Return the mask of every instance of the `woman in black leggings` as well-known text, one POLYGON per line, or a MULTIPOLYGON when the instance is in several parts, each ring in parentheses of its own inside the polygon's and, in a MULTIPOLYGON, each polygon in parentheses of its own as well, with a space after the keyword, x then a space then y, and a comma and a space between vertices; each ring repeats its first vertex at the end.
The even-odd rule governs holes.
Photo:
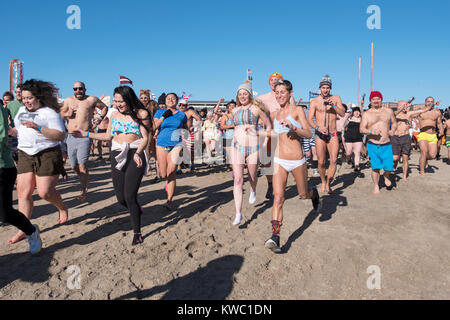
POLYGON ((131 222, 134 234, 132 245, 139 244, 143 242, 141 231, 141 221, 142 209, 137 200, 137 194, 142 179, 147 170, 148 163, 147 159, 146 150, 151 123, 150 115, 131 88, 127 86, 119 86, 114 91, 114 96, 113 105, 117 108, 118 112, 112 113, 106 133, 99 133, 80 131, 75 136, 86 137, 98 140, 108 141, 112 139, 111 156, 112 178, 116 196, 119 203, 126 207, 130 212, 131 218, 131 222))
POLYGON ((39 229, 37 225, 32 225, 29 219, 22 213, 14 209, 12 205, 13 201, 13 194, 14 184, 16 180, 17 173, 8 143, 8 116, 5 108, 1 107, 0 114, 0 222, 11 224, 26 234, 29 244, 31 253, 34 254, 38 253, 41 249, 42 245, 39 229))

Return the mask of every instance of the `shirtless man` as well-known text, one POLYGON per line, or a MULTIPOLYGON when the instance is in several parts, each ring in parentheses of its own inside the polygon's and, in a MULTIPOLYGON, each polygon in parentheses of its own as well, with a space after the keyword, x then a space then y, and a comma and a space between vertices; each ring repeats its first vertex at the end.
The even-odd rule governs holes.
POLYGON ((402 158, 403 174, 403 179, 407 181, 408 169, 408 161, 411 150, 411 137, 409 131, 411 127, 411 123, 412 119, 425 112, 429 111, 432 107, 430 106, 420 110, 413 111, 409 111, 410 106, 412 105, 411 102, 403 101, 398 102, 398 109, 395 113, 396 118, 397 122, 397 128, 395 132, 391 139, 393 154, 394 166, 394 170, 396 170, 401 155, 402 158))
POLYGON ((390 173, 394 170, 393 163, 393 158, 392 145, 389 138, 397 131, 397 122, 393 110, 389 108, 382 108, 382 102, 383 98, 381 93, 377 91, 373 91, 370 96, 371 108, 367 111, 363 113, 360 126, 360 132, 368 137, 367 147, 370 158, 370 161, 372 169, 372 178, 374 185, 374 189, 373 194, 380 194, 379 186, 380 170, 384 170, 383 174, 386 187, 389 188, 393 185, 389 178, 390 173))
POLYGON ((319 97, 311 99, 310 104, 310 109, 308 115, 308 121, 311 127, 315 129, 315 142, 318 160, 318 164, 321 183, 320 192, 332 192, 330 185, 334 178, 336 170, 337 159, 339 148, 339 142, 336 125, 337 115, 345 117, 345 109, 339 96, 330 94, 332 87, 332 82, 329 76, 325 75, 320 83, 319 87, 321 93, 319 97), (330 156, 330 164, 328 170, 328 176, 326 179, 326 167, 325 169, 327 149, 330 156))
MULTIPOLYGON (((277 72, 273 72, 269 77, 269 85, 272 90, 268 93, 257 96, 256 99, 263 104, 269 112, 269 120, 271 114, 280 110, 281 108, 279 104, 276 99, 275 92, 275 85, 279 79, 284 80, 281 74, 277 72)), ((267 180, 268 184, 268 188, 266 194, 266 199, 272 199, 273 195, 272 179, 272 175, 266 175, 267 180)), ((275 150, 276 145, 272 145, 272 141, 270 138, 267 145, 267 156, 272 157, 272 149, 275 150)), ((291 95, 289 103, 292 105, 296 105, 294 98, 291 95)), ((269 162, 266 166, 271 164, 269 162)))
POLYGON ((77 197, 81 201, 85 201, 88 189, 89 173, 88 174, 87 162, 89 157, 91 142, 89 138, 75 138, 72 133, 79 130, 88 131, 92 131, 92 121, 95 107, 101 110, 101 120, 106 116, 108 109, 106 105, 97 97, 86 95, 86 88, 84 83, 76 81, 73 87, 74 93, 74 97, 69 97, 65 100, 60 112, 64 120, 68 120, 67 128, 68 132, 67 141, 67 150, 71 166, 80 178, 81 188, 81 194, 77 197))
POLYGON ((418 141, 420 149, 419 167, 421 176, 426 176, 425 169, 427 165, 427 161, 436 158, 438 148, 437 144, 438 140, 436 133, 436 127, 438 127, 440 136, 443 136, 444 132, 442 121, 442 116, 439 110, 434 108, 435 102, 434 97, 428 97, 425 101, 425 108, 431 108, 430 110, 419 115, 418 117, 420 129, 420 132, 418 136, 418 141))

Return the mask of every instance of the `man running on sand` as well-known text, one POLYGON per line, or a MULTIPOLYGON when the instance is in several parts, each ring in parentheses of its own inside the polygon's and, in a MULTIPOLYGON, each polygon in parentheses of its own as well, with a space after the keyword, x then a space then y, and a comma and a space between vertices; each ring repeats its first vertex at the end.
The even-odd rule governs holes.
POLYGON ((380 194, 379 186, 380 170, 384 169, 384 179, 386 187, 389 188, 393 185, 389 178, 390 173, 394 171, 392 145, 390 141, 390 138, 397 129, 397 122, 393 110, 389 108, 383 108, 382 105, 383 96, 379 91, 373 91, 370 96, 371 108, 367 111, 363 113, 360 128, 360 132, 368 137, 367 145, 372 171, 372 178, 374 185, 373 194, 380 194))
POLYGON ((412 119, 425 112, 429 111, 432 107, 430 106, 420 110, 414 111, 409 111, 410 106, 412 105, 411 102, 403 101, 399 101, 396 113, 395 114, 397 122, 397 128, 394 134, 391 138, 393 153, 394 166, 394 170, 396 170, 400 157, 402 157, 403 175, 403 179, 407 181, 408 169, 408 161, 412 146, 411 145, 411 137, 409 131, 411 127, 411 123, 412 119))
POLYGON ((436 127, 438 127, 440 136, 443 136, 444 132, 442 121, 442 116, 439 110, 434 108, 435 104, 435 101, 433 97, 428 97, 425 101, 425 108, 430 108, 430 110, 419 115, 418 117, 420 129, 420 132, 418 136, 418 141, 420 149, 419 167, 421 176, 426 176, 425 172, 425 168, 428 166, 427 161, 435 158, 437 154, 438 143, 438 139, 436 133, 436 127))
MULTIPOLYGON (((259 95, 256 99, 265 105, 270 114, 279 111, 281 107, 280 106, 276 99, 275 92, 275 86, 279 79, 284 80, 281 74, 277 72, 273 72, 269 77, 269 83, 271 90, 270 92, 265 94, 259 95)), ((272 175, 266 175, 268 183, 268 187, 265 198, 270 200, 273 196, 272 175)), ((269 138, 267 146, 267 156, 272 158, 271 150, 272 148, 275 150, 276 145, 272 145, 272 140, 269 138)), ((296 105, 294 98, 291 95, 289 103, 292 105, 296 105)), ((269 162, 266 166, 271 164, 269 162)))
POLYGON ((92 121, 95 107, 101 110, 101 121, 105 117, 108 111, 107 107, 98 97, 86 95, 86 88, 84 82, 75 82, 73 88, 74 92, 74 96, 66 98, 60 112, 63 119, 68 121, 67 126, 68 134, 66 142, 68 155, 71 166, 80 178, 81 188, 81 194, 77 197, 81 201, 85 201, 88 189, 89 174, 87 166, 90 150, 91 142, 89 138, 75 138, 72 133, 79 130, 88 131, 92 131, 92 121))
POLYGON ((308 121, 312 128, 315 128, 315 142, 318 161, 319 172, 321 180, 320 192, 332 192, 330 185, 334 178, 336 168, 339 146, 339 142, 336 124, 337 116, 345 117, 345 109, 342 103, 340 96, 330 94, 332 87, 332 82, 329 75, 325 75, 322 79, 319 86, 321 93, 319 97, 311 99, 310 104, 310 109, 308 115, 308 121), (328 176, 326 179, 326 167, 325 169, 327 150, 330 156, 330 164, 328 170, 328 176))

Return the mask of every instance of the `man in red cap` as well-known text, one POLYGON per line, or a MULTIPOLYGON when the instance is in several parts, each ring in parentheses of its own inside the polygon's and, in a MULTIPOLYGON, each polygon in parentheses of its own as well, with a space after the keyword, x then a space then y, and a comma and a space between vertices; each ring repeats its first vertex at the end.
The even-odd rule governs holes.
POLYGON ((377 91, 373 91, 370 96, 371 109, 363 113, 360 126, 360 132, 367 136, 367 149, 370 157, 370 161, 372 169, 372 178, 374 185, 373 194, 380 194, 379 184, 380 172, 382 168, 384 171, 383 175, 386 187, 389 188, 393 185, 390 179, 390 174, 394 169, 393 151, 392 150, 391 138, 397 129, 397 122, 393 110, 389 108, 383 108, 382 103, 383 97, 381 93, 377 91))
POLYGON ((331 193, 330 185, 333 180, 335 175, 339 148, 339 142, 336 123, 337 119, 337 115, 345 117, 345 108, 342 103, 340 96, 330 94, 332 87, 332 83, 329 75, 325 75, 320 83, 319 87, 321 93, 319 97, 311 99, 310 104, 310 109, 308 115, 308 121, 312 128, 315 128, 315 142, 318 161, 318 166, 321 182, 320 192, 326 192, 331 193), (325 167, 327 150, 330 156, 330 164, 328 170, 328 176, 326 179, 326 169, 325 167))
MULTIPOLYGON (((283 80, 283 78, 281 74, 277 72, 273 72, 269 77, 269 84, 271 88, 270 92, 265 94, 259 95, 256 99, 264 105, 270 113, 277 112, 281 108, 279 104, 276 99, 274 90, 276 84, 280 79, 283 80)), ((266 199, 271 199, 273 195, 272 180, 272 175, 266 175, 268 183, 268 189, 266 195, 266 199)), ((271 149, 275 150, 276 145, 272 143, 273 139, 269 139, 267 146, 267 156, 271 158, 271 149)), ((292 95, 290 99, 290 104, 294 105, 296 104, 292 95)), ((271 164, 265 164, 266 167, 271 164)))

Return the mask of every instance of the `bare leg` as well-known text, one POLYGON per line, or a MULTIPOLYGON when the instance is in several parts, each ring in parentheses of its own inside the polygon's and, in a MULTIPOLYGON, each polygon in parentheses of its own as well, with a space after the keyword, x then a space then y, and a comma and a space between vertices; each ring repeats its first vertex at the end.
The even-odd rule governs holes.
POLYGON ((325 169, 326 161, 326 143, 321 139, 316 137, 315 142, 318 161, 318 169, 320 176, 321 181, 321 185, 319 191, 321 192, 325 192, 326 190, 326 167, 325 169))
POLYGON ((353 149, 354 157, 355 167, 358 167, 359 169, 361 155, 361 151, 363 143, 361 142, 357 142, 353 144, 353 149))
POLYGON ((392 172, 388 171, 384 171, 384 173, 383 174, 386 187, 390 187, 392 186, 392 182, 390 180, 390 173, 392 172))
POLYGON ((402 155, 403 161, 403 178, 406 182, 408 175, 408 169, 409 165, 408 161, 409 156, 404 154, 402 155))
POLYGON ((424 140, 421 140, 419 143, 420 149, 419 168, 421 177, 422 176, 426 176, 425 172, 425 168, 427 160, 428 150, 428 142, 424 140))
MULTIPOLYGON (((17 174, 17 179, 18 207, 19 211, 25 215, 30 221, 31 219, 33 208, 33 199, 32 197, 34 189, 36 185, 36 181, 34 173, 30 172, 29 173, 17 174)), ((7 241, 11 244, 16 243, 26 238, 25 233, 20 230, 15 235, 7 241)))
POLYGON ((272 210, 272 220, 275 220, 281 222, 283 221, 283 206, 285 199, 284 195, 288 177, 288 174, 285 169, 277 164, 274 165, 275 172, 273 178, 273 184, 274 200, 272 210))
POLYGON ((330 156, 330 164, 328 170, 328 175, 327 179, 326 190, 329 193, 333 192, 332 191, 330 185, 334 179, 335 171, 336 173, 337 164, 337 160, 339 144, 338 138, 339 137, 335 136, 331 138, 331 139, 327 145, 328 152, 330 156))
POLYGON ((56 206, 59 212, 59 217, 58 224, 62 224, 68 221, 68 209, 63 202, 61 196, 56 190, 56 185, 58 181, 58 176, 40 177, 36 175, 36 184, 38 193, 40 197, 51 203, 56 206))
POLYGON ((380 170, 376 169, 374 170, 372 170, 372 174, 371 174, 374 185, 373 195, 374 194, 380 194, 379 183, 380 174, 380 170))

